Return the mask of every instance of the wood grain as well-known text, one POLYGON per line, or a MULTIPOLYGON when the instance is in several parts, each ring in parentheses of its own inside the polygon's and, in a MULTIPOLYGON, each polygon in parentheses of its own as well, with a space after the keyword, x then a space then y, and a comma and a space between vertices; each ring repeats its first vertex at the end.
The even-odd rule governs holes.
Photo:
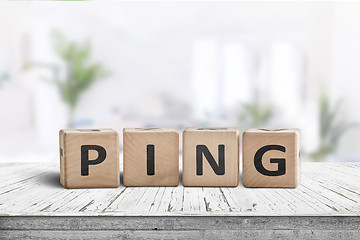
MULTIPOLYGON (((119 153, 119 137, 117 132, 111 129, 86 129, 82 130, 74 129, 66 129, 60 131, 59 135, 60 155, 60 183, 66 188, 93 188, 118 187, 120 184, 119 153), (87 176, 83 176, 81 172, 81 145, 98 145, 104 148, 106 152, 106 157, 104 161, 98 164, 89 166, 89 172, 87 176)), ((94 150, 89 150, 89 160, 95 160, 98 156, 98 152, 94 150)))
POLYGON ((239 182, 239 128, 200 128, 192 127, 190 128, 186 128, 183 134, 183 186, 211 186, 236 187, 239 182), (223 145, 225 150, 224 152, 225 160, 225 170, 222 176, 217 174, 208 162, 205 156, 203 156, 203 170, 202 175, 197 174, 196 157, 197 145, 205 145, 217 163, 219 165, 219 145, 223 145))
MULTIPOLYGON (((178 186, 179 182, 179 134, 177 129, 173 128, 126 128, 123 130, 124 152, 124 156, 123 160, 124 170, 123 182, 124 186, 153 186, 157 187, 162 186, 178 186), (152 146, 153 155, 152 170, 149 174, 148 169, 151 168, 147 166, 148 156, 147 151, 148 145, 152 146)), ((151 194, 155 193, 153 190, 151 194)))
POLYGON ((273 188, 244 188, 241 183, 237 188, 216 187, 212 188, 202 187, 184 187, 180 185, 176 187, 129 187, 90 189, 64 189, 59 183, 59 164, 37 163, 0 163, 0 175, 3 179, 0 183, 0 215, 5 216, 253 216, 356 216, 360 216, 360 186, 358 182, 360 175, 360 163, 303 163, 301 172, 302 176, 301 184, 296 188, 291 189, 273 188))
POLYGON ((41 231, 17 231, 4 231, 1 233, 4 239, 56 239, 60 238, 59 236, 64 239, 150 239, 197 239, 201 238, 210 239, 290 239, 315 239, 320 240, 357 239, 360 232, 360 230, 355 229, 351 230, 333 229, 311 229, 294 230, 290 229, 278 230, 264 230, 260 229, 254 230, 244 230, 230 229, 217 230, 206 229, 198 230, 165 230, 159 231, 155 229, 151 230, 118 230, 114 229, 95 231, 47 231, 49 230, 41 231))
POLYGON ((263 216, 259 217, 249 216, 214 216, 210 217, 198 216, 157 216, 145 217, 141 216, 123 217, 48 217, 25 217, 22 216, 18 217, 0 217, 0 239, 6 239, 10 238, 33 239, 63 238, 100 239, 136 238, 157 239, 169 238, 182 239, 196 238, 217 239, 229 238, 234 239, 278 239, 276 238, 297 239, 357 239, 360 232, 359 228, 360 224, 360 217, 342 216, 323 217, 323 216, 300 217, 294 216, 275 217, 263 216))
POLYGON ((243 133, 243 185, 246 187, 268 187, 291 188, 297 187, 300 181, 300 129, 276 129, 272 130, 264 129, 249 129, 243 133), (276 176, 272 176, 263 174, 255 168, 255 162, 254 158, 258 152, 263 146, 276 145, 284 147, 284 152, 277 150, 269 150, 264 153, 261 159, 261 163, 265 169, 269 171, 278 172, 280 168, 280 163, 270 163, 271 159, 282 159, 285 163, 284 174, 276 176))
POLYGON ((302 180, 300 185, 293 189, 269 188, 244 188, 241 184, 235 188, 217 187, 213 188, 199 187, 132 187, 89 189, 64 189, 59 182, 59 164, 39 163, 0 163, 0 239, 51 239, 55 238, 108 239, 130 238, 163 239, 187 239, 192 238, 221 239, 225 238, 238 239, 275 239, 279 238, 294 239, 358 239, 360 232, 360 186, 357 182, 360 178, 360 163, 303 163, 301 167, 302 180))

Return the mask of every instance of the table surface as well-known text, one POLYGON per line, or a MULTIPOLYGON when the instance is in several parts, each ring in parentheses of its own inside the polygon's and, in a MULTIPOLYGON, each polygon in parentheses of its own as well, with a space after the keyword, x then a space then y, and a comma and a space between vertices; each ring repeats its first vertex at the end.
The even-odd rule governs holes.
POLYGON ((301 184, 295 189, 263 188, 244 188, 241 182, 237 188, 182 187, 181 182, 178 187, 121 187, 110 189, 64 189, 59 182, 59 165, 46 163, 0 163, 0 216, 360 216, 360 163, 303 163, 301 167, 301 184))

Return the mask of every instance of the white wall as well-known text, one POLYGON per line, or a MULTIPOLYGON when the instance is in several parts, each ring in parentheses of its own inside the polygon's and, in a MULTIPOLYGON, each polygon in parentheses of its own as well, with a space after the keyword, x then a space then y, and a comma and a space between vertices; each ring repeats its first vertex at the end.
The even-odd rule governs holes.
MULTIPOLYGON (((332 47, 331 84, 331 94, 336 99, 343 99, 346 110, 346 114, 342 116, 349 121, 360 122, 359 100, 360 78, 360 22, 359 18, 360 6, 360 2, 341 2, 336 4, 334 10, 334 25, 332 47)), ((340 153, 346 156, 354 156, 360 154, 359 143, 360 128, 352 130, 346 134, 341 144, 340 153)))
MULTIPOLYGON (((90 35, 95 49, 95 58, 99 60, 112 71, 113 75, 109 79, 98 84, 97 88, 89 91, 83 98, 78 111, 78 116, 87 116, 91 111, 106 114, 114 107, 118 107, 122 109, 135 108, 141 111, 140 105, 146 105, 147 96, 152 92, 161 92, 165 91, 171 96, 189 101, 192 60, 192 49, 194 40, 205 37, 230 38, 255 32, 259 34, 258 44, 260 49, 268 39, 274 37, 274 33, 289 32, 300 36, 299 43, 308 56, 308 75, 305 80, 310 83, 305 93, 314 96, 317 80, 329 78, 331 41, 327 40, 331 37, 332 4, 324 3, 265 3, 261 4, 245 2, 215 3, 167 2, 155 3, 148 2, 144 3, 137 2, 131 3, 119 2, 99 3, 90 2, 81 4, 77 3, 66 4, 58 3, 49 3, 32 5, 29 11, 32 15, 29 30, 36 37, 45 39, 52 28, 60 28, 74 39, 80 40, 90 35)), ((35 49, 49 49, 45 52, 51 52, 51 41, 34 41, 35 49)), ((44 58, 49 59, 47 53, 42 56, 37 50, 33 56, 40 61, 44 58)))
MULTIPOLYGON (((358 100, 357 88, 359 75, 357 65, 360 49, 358 45, 360 36, 358 32, 360 22, 359 3, 307 2, 114 2, 30 2, 22 3, 0 2, 0 46, 7 48, 10 56, 11 75, 14 86, 27 90, 35 103, 33 112, 29 118, 30 125, 37 130, 36 138, 50 149, 55 149, 57 134, 55 130, 63 126, 66 118, 60 98, 55 89, 38 79, 42 76, 51 76, 47 69, 40 69, 25 73, 21 71, 22 45, 27 42, 24 37, 28 36, 32 47, 31 57, 33 61, 41 62, 60 63, 53 53, 50 33, 52 29, 57 28, 74 40, 81 41, 87 38, 91 38, 94 51, 94 59, 103 63, 112 73, 109 78, 96 84, 82 98, 76 113, 77 119, 93 119, 98 126, 110 124, 116 128, 128 124, 137 125, 136 119, 131 122, 121 122, 121 116, 132 115, 140 119, 157 121, 166 115, 159 93, 164 94, 189 106, 193 104, 192 86, 194 61, 194 43, 200 39, 213 39, 223 41, 230 41, 240 39, 250 39, 256 53, 263 54, 271 41, 291 36, 305 58, 305 68, 303 97, 306 107, 304 115, 314 116, 320 81, 331 87, 333 96, 346 96, 348 117, 359 122, 359 114, 355 111, 358 100), (119 126, 114 125, 119 120, 119 126), (117 116, 115 110, 120 112, 117 116)), ((316 142, 310 134, 316 130, 314 118, 302 119, 305 144, 309 150, 316 142)), ((349 133, 340 152, 360 155, 356 143, 360 140, 356 131, 349 133)), ((184 122, 194 116, 189 114, 180 119, 176 117, 171 117, 173 121, 184 122)))

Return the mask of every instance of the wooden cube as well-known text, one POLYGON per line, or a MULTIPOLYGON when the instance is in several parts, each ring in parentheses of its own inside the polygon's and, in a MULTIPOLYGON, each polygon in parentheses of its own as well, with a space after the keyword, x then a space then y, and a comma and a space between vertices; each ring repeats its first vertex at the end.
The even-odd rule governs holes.
POLYGON ((183 133, 183 186, 197 186, 220 187, 236 187, 239 182, 239 128, 202 128, 193 127, 189 128, 187 127, 183 133))
POLYGON ((265 129, 249 129, 243 133, 243 185, 246 187, 269 187, 294 188, 299 184, 300 180, 300 129, 275 129, 271 130, 265 129))
POLYGON ((124 157, 123 182, 124 186, 178 186, 179 182, 179 134, 176 128, 125 128, 123 131, 123 144, 124 148, 123 157, 124 157))
POLYGON ((111 129, 67 129, 59 131, 60 153, 60 183, 66 188, 95 188, 118 187, 120 183, 119 156, 119 137, 117 132, 111 129))

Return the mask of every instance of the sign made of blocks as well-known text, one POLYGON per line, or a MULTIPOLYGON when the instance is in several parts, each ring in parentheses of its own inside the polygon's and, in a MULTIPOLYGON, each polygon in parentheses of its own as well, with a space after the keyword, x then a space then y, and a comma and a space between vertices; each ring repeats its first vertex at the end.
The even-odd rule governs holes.
POLYGON ((243 185, 246 187, 270 187, 295 188, 300 182, 300 129, 275 129, 271 130, 267 129, 249 129, 243 133, 243 185))
MULTIPOLYGON (((119 151, 119 137, 117 132, 111 129, 66 129, 59 132, 60 150, 60 182, 66 188, 95 188, 116 187, 120 186, 119 151)), ((243 186, 248 187, 269 187, 296 188, 300 181, 300 129, 249 129, 243 133, 243 186)), ((184 186, 215 187, 237 187, 239 180, 239 128, 216 128, 190 127, 183 132, 183 170, 182 181, 184 186)), ((179 186, 179 134, 176 128, 124 128, 123 133, 123 152, 124 156, 123 177, 123 185, 128 186, 179 186)))
POLYGON ((178 186, 179 182, 179 134, 176 128, 125 128, 123 131, 124 160, 123 181, 124 186, 178 186))
POLYGON ((237 187, 239 180, 239 128, 198 128, 192 127, 190 128, 186 128, 183 134, 183 186, 189 186, 235 187, 237 187))
POLYGON ((59 134, 60 148, 60 183, 66 188, 90 188, 113 187, 118 187, 120 183, 119 156, 119 140, 118 133, 111 129, 70 129, 66 130, 61 130, 59 134))

